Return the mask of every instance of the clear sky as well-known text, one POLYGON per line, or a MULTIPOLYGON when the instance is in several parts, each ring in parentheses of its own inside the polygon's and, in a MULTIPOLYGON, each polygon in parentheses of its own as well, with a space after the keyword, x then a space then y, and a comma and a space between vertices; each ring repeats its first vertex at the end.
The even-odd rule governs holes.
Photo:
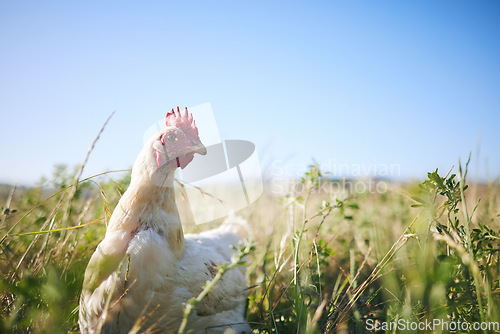
POLYGON ((314 160, 335 172, 336 166, 369 170, 397 165, 398 169, 389 175, 398 178, 424 178, 426 172, 438 168, 445 172, 472 151, 471 174, 490 180, 500 176, 500 1, 287 1, 277 2, 255 1, 80 1, 0 1, 0 182, 32 184, 44 176, 51 176, 55 164, 75 165, 82 162, 91 143, 111 112, 116 111, 90 158, 85 175, 131 167, 142 146, 143 132, 174 106, 193 106, 210 101, 223 139, 247 139, 256 144, 264 171, 274 175, 299 169, 314 160))

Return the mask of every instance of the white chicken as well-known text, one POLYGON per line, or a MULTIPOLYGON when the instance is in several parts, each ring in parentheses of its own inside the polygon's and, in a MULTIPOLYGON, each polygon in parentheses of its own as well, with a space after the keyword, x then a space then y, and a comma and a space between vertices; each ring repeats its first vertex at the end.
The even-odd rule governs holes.
MULTIPOLYGON (((184 235, 174 197, 174 172, 177 167, 185 168, 192 160, 195 153, 206 155, 206 149, 200 141, 197 128, 191 114, 186 110, 182 114, 177 107, 177 113, 173 109, 166 117, 166 128, 148 141, 133 166, 130 186, 121 198, 110 219, 105 236, 91 258, 86 270, 80 302, 79 324, 82 333, 127 333, 132 329, 136 332, 159 332, 168 333, 177 330, 181 322, 185 303, 192 297, 196 297, 202 290, 204 283, 216 275, 218 265, 230 261, 233 251, 230 245, 237 245, 241 238, 226 224, 217 229, 194 235, 184 235)), ((244 267, 228 270, 214 288, 202 301, 189 317, 187 328, 197 333, 250 333, 250 328, 244 317, 246 297, 246 284, 244 267)))

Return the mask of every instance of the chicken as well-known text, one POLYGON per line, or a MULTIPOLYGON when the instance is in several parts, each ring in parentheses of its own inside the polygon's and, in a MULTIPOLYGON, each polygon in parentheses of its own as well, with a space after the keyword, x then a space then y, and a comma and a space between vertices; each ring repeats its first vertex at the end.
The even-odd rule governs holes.
MULTIPOLYGON (((192 297, 196 297, 202 290, 204 284, 216 275, 218 265, 229 262, 233 252, 232 246, 236 246, 241 239, 227 223, 217 229, 194 235, 184 235, 174 196, 174 173, 177 167, 184 168, 193 160, 195 153, 206 155, 206 149, 200 140, 193 116, 186 110, 182 114, 178 107, 176 113, 173 109, 166 116, 166 128, 150 139, 145 145, 133 166, 130 186, 121 198, 110 219, 105 236, 91 258, 85 273, 79 311, 79 325, 82 333, 126 333, 131 330, 169 333, 177 329, 182 320, 184 305, 192 297)), ((189 317, 188 328, 197 333, 235 333, 250 332, 250 328, 244 317, 246 297, 246 284, 244 267, 237 267, 227 271, 209 294, 202 301, 189 317)))

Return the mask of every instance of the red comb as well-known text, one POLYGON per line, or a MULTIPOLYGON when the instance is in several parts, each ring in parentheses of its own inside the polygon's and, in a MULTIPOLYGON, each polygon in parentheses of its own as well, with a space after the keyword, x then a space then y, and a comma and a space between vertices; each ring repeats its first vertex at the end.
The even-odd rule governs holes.
POLYGON ((186 134, 198 136, 198 130, 196 126, 195 122, 191 113, 188 113, 187 107, 185 108, 185 112, 181 113, 180 109, 181 108, 177 107, 177 111, 176 113, 173 107, 172 110, 166 114, 166 127, 176 127, 182 129, 186 134))

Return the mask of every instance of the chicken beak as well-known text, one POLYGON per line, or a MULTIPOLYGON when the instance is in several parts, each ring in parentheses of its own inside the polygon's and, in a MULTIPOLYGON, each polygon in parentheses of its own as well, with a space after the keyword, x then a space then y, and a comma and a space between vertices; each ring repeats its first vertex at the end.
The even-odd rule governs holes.
POLYGON ((190 152, 194 154, 195 153, 197 153, 201 155, 205 155, 207 154, 207 150, 205 146, 200 142, 200 143, 196 145, 191 148, 190 152))

